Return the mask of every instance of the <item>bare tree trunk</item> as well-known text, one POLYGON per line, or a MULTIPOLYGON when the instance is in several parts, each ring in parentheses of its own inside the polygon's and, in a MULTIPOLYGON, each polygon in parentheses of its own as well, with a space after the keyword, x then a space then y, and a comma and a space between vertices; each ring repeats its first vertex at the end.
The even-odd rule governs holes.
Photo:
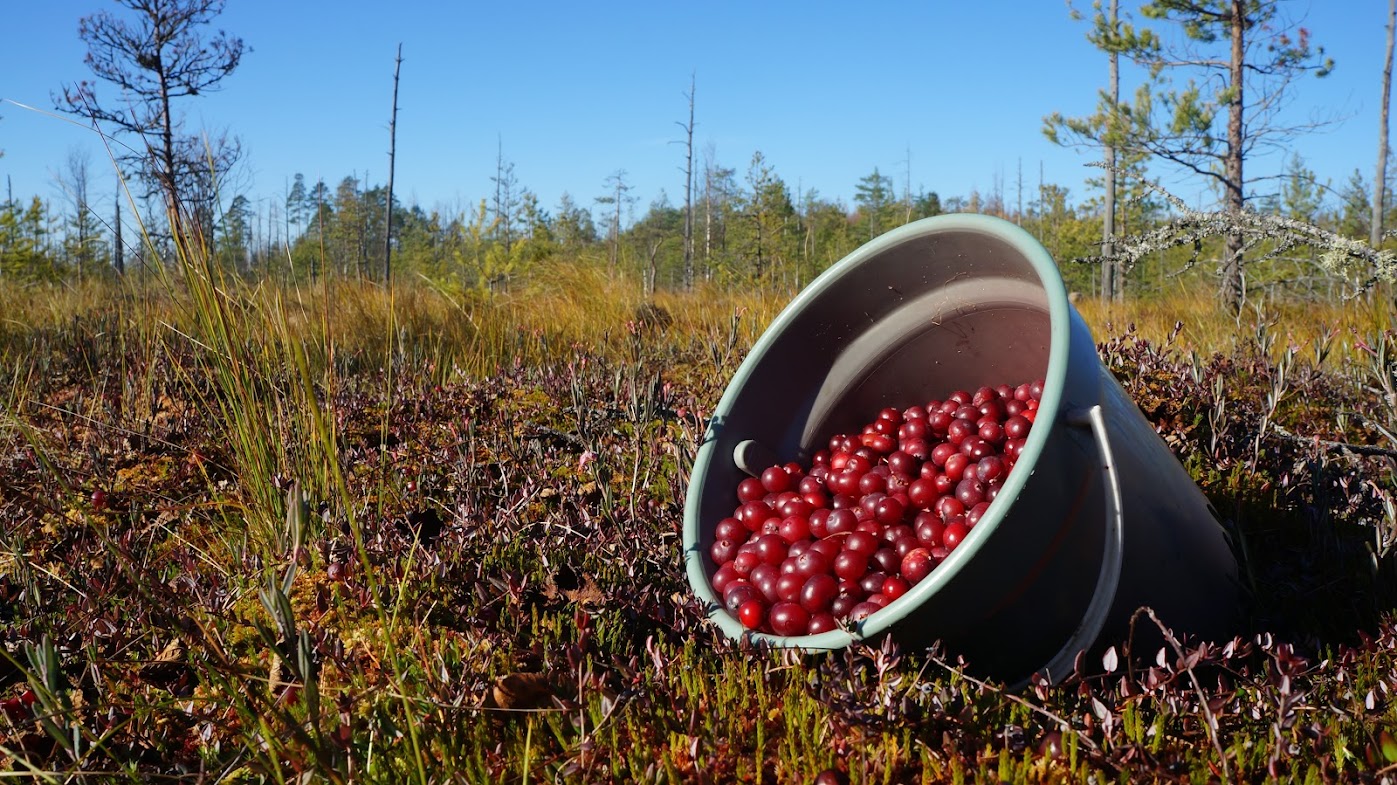
POLYGON ((390 122, 390 137, 389 166, 387 188, 383 267, 383 282, 385 286, 391 284, 391 260, 393 217, 393 205, 396 135, 396 119, 398 108, 398 92, 402 44, 399 42, 395 64, 392 111, 390 122))
POLYGON ((648 265, 643 284, 644 286, 644 293, 647 298, 653 298, 656 289, 657 271, 657 255, 662 243, 662 238, 657 238, 650 243, 648 258, 648 265))
MULTIPOLYGON (((1123 301, 1123 282, 1120 278, 1123 272, 1121 263, 1113 258, 1115 226, 1117 172, 1116 167, 1115 127, 1118 118, 1119 92, 1119 54, 1113 47, 1109 53, 1109 82, 1108 86, 1110 102, 1105 151, 1105 173, 1106 181, 1104 205, 1102 253, 1103 258, 1102 279, 1102 300, 1123 301)), ((1118 24, 1118 0, 1111 0, 1109 11, 1109 24, 1114 34, 1118 24)))
POLYGON ((1375 183, 1370 226, 1370 243, 1373 248, 1379 247, 1382 241, 1385 200, 1386 168, 1388 153, 1388 125, 1391 81, 1394 46, 1394 29, 1397 25, 1397 0, 1390 0, 1389 6, 1385 55, 1382 85, 1379 140, 1375 183))
MULTIPOLYGON (((1239 213, 1245 209, 1243 169, 1243 106, 1246 9, 1244 0, 1233 0, 1230 4, 1230 82, 1231 94, 1228 106, 1227 151, 1225 162, 1225 209, 1231 213, 1239 213)), ((1221 296, 1224 304, 1234 313, 1240 313, 1245 297, 1242 255, 1244 240, 1240 233, 1228 234, 1221 275, 1221 296)))
POLYGON ((1022 159, 1020 156, 1017 161, 1017 202, 1015 218, 1015 223, 1021 225, 1023 221, 1023 182, 1022 159))
POLYGON ((687 95, 688 101, 689 115, 687 124, 680 124, 686 133, 685 190, 685 198, 683 252, 683 284, 685 289, 691 289, 694 283, 693 244, 693 145, 695 81, 691 72, 691 86, 687 95))
POLYGON ((710 260, 712 248, 713 221, 711 192, 713 187, 712 176, 712 161, 705 161, 705 183, 704 200, 705 222, 704 247, 704 257, 706 264, 710 260))
POLYGON ((912 201, 910 193, 911 165, 911 153, 910 144, 906 146, 904 193, 903 197, 904 205, 904 224, 911 222, 912 208, 912 201))

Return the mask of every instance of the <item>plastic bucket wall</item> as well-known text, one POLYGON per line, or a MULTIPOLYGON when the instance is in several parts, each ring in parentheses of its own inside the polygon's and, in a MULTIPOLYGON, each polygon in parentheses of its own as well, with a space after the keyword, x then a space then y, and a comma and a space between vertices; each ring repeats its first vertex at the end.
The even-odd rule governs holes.
POLYGON ((813 650, 843 648, 856 639, 890 634, 904 646, 920 648, 943 640, 953 654, 965 654, 973 670, 1013 682, 1038 672, 1057 680, 1068 674, 1075 656, 1105 636, 1122 635, 1134 609, 1148 604, 1173 628, 1213 637, 1231 636, 1237 605, 1236 564, 1225 533, 1196 485, 1099 360, 1089 330, 1071 305, 1055 264, 1037 240, 1009 222, 985 216, 957 214, 924 219, 885 234, 857 250, 813 281, 775 320, 740 367, 712 415, 692 471, 685 513, 683 547, 689 582, 723 633, 813 650), (901 408, 983 385, 1014 384, 1040 378, 1046 381, 1038 417, 1017 464, 991 507, 958 548, 909 593, 848 631, 789 637, 750 633, 724 608, 709 582, 714 526, 735 508, 738 481, 774 463, 808 460, 834 433, 854 431, 886 405, 901 408))

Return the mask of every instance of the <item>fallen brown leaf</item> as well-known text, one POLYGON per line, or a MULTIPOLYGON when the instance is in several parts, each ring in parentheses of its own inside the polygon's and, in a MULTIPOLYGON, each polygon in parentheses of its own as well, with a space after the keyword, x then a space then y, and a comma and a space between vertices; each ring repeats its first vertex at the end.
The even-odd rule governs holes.
POLYGON ((547 708, 553 706, 556 696, 551 680, 545 673, 510 673, 495 680, 485 705, 503 709, 530 709, 547 708))

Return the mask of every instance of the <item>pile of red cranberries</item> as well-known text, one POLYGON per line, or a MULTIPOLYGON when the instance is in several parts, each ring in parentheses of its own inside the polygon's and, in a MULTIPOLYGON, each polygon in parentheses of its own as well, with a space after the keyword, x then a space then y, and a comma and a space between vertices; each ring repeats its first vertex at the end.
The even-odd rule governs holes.
POLYGON ((815 634, 835 629, 841 621, 858 622, 904 595, 959 545, 985 513, 1017 461, 1036 415, 1044 384, 1041 380, 1020 385, 952 392, 946 399, 904 409, 886 408, 857 435, 836 435, 814 456, 809 470, 795 462, 766 468, 759 477, 746 477, 737 487, 738 507, 717 524, 710 555, 717 567, 710 584, 746 628, 784 636, 815 634))

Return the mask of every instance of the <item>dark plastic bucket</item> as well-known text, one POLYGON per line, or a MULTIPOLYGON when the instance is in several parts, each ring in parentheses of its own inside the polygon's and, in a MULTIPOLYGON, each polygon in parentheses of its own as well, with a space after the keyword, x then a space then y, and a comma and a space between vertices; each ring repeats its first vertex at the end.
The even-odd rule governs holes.
POLYGON ((1099 359, 1093 338, 1070 302, 1054 261, 1040 243, 1013 223, 987 216, 958 214, 927 218, 892 231, 863 246, 819 276, 776 318, 739 368, 713 414, 695 460, 686 504, 683 544, 688 579, 716 624, 729 637, 749 636, 780 646, 824 651, 890 633, 904 647, 922 648, 943 640, 951 653, 964 655, 973 671, 1015 683, 1037 672, 1057 681, 1069 673, 1077 653, 1122 634, 1137 607, 1148 604, 1174 629, 1217 639, 1234 635, 1238 603, 1237 568, 1228 537, 1202 493, 1099 359), (723 608, 708 579, 716 568, 709 555, 717 522, 734 511, 738 481, 777 462, 808 460, 835 433, 855 431, 885 406, 903 408, 967 388, 1045 379, 1039 415, 1013 471, 984 516, 945 561, 906 595, 847 631, 792 637, 751 633, 723 608))

